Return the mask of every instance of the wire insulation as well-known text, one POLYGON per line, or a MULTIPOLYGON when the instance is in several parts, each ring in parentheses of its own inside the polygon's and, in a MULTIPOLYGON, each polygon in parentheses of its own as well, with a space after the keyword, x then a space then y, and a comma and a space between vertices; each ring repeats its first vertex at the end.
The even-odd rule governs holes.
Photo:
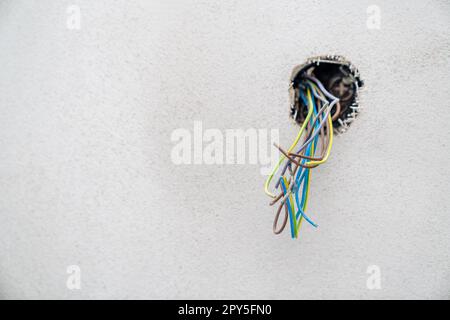
POLYGON ((305 75, 295 89, 296 103, 297 110, 304 119, 299 131, 291 146, 286 150, 275 143, 275 147, 281 152, 281 156, 264 184, 265 193, 272 198, 271 205, 281 201, 277 211, 273 225, 274 234, 279 234, 283 231, 289 219, 291 238, 298 238, 303 219, 315 228, 319 226, 306 214, 310 189, 311 169, 325 163, 329 158, 333 144, 333 122, 339 115, 341 108, 338 98, 332 95, 317 78, 311 75, 305 75), (276 174, 280 175, 275 181, 274 190, 281 188, 277 197, 270 187, 272 180, 276 174), (279 229, 278 222, 284 207, 285 216, 279 229))

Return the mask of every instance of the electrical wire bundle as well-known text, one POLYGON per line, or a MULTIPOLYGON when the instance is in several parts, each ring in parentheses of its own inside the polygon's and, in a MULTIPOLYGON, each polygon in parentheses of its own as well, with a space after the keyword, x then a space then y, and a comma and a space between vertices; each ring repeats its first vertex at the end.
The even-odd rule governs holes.
POLYGON ((316 167, 326 162, 329 156, 333 142, 333 128, 331 110, 336 106, 335 116, 339 114, 339 100, 326 90, 318 79, 308 76, 298 89, 298 97, 308 110, 303 123, 295 140, 287 151, 276 145, 282 154, 282 156, 265 183, 265 190, 267 194, 276 198, 270 203, 273 205, 280 201, 279 207, 273 225, 274 233, 278 234, 283 231, 289 218, 291 238, 297 238, 303 219, 315 227, 317 226, 306 214, 310 183, 311 169, 316 167), (281 173, 275 185, 278 190, 281 186, 281 191, 277 197, 269 191, 270 182, 282 164, 281 173), (285 217, 280 228, 277 228, 279 217, 284 207, 285 217), (297 142, 303 140, 299 147, 297 142))
POLYGON ((357 70, 340 56, 328 56, 323 58, 319 57, 311 60, 294 72, 291 84, 293 103, 291 107, 291 116, 300 125, 300 129, 292 145, 286 150, 275 144, 281 153, 281 157, 266 181, 264 186, 266 194, 273 198, 271 206, 278 204, 278 209, 276 213, 273 225, 273 232, 278 235, 284 230, 289 219, 291 237, 297 239, 303 220, 315 227, 319 226, 306 214, 308 203, 311 173, 311 169, 323 164, 328 160, 333 143, 334 128, 339 132, 343 132, 354 119, 358 110, 357 92, 362 83, 357 70), (274 187, 278 195, 273 194, 269 187, 274 179, 274 187), (284 210, 284 217, 280 227, 279 220, 284 210), (327 83, 327 87, 323 84, 323 80, 327 83))

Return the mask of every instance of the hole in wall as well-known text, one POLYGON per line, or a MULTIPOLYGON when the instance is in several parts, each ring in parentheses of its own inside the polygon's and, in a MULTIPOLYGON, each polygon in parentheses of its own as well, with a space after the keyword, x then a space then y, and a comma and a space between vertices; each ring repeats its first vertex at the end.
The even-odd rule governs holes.
POLYGON ((333 55, 315 57, 308 59, 305 63, 294 68, 291 78, 291 105, 290 114, 297 124, 301 125, 305 119, 308 111, 308 106, 298 97, 299 87, 304 85, 306 76, 311 76, 319 80, 328 92, 339 99, 339 103, 335 105, 331 111, 333 122, 333 127, 336 131, 341 133, 346 131, 352 122, 354 121, 360 110, 359 103, 359 90, 364 84, 360 77, 359 71, 352 63, 341 56, 333 55))

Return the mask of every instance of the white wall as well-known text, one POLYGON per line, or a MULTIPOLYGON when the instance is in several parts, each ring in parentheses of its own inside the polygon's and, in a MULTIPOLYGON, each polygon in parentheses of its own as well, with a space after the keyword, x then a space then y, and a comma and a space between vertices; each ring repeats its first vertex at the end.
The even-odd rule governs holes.
POLYGON ((445 1, 269 1, 105 1, 3 1, 0 5, 0 297, 11 298, 450 298, 449 127, 450 4, 445 1), (298 130, 288 118, 288 80, 292 68, 310 56, 329 53, 346 55, 360 70, 367 87, 362 94, 363 113, 346 134, 337 138, 329 162, 313 172, 310 213, 321 226, 316 230, 305 224, 298 240, 291 240, 287 232, 277 237, 271 231, 274 212, 262 190, 263 179, 257 165, 175 166, 170 159, 172 130, 182 127, 192 130, 194 120, 201 120, 206 129, 280 128, 281 145, 288 145, 298 130), (366 8, 373 3, 381 8, 381 30, 366 29, 366 8), (366 287, 367 267, 376 264, 381 270, 381 290, 370 290, 366 287), (81 8, 81 30, 68 30, 66 7, 74 4, 81 8), (69 290, 66 286, 68 265, 81 267, 81 290, 69 290))

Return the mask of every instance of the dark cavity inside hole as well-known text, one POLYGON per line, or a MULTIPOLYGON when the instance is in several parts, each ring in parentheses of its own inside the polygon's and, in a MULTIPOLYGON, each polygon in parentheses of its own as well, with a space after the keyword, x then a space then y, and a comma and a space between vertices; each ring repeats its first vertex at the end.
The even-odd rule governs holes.
MULTIPOLYGON (((319 80, 329 92, 338 98, 341 108, 340 114, 333 123, 334 128, 338 128, 343 126, 348 127, 351 121, 348 118, 354 119, 358 112, 358 90, 364 85, 359 76, 358 70, 349 62, 339 56, 333 57, 322 57, 310 59, 307 63, 299 67, 297 72, 294 71, 294 75, 292 80, 293 88, 298 88, 304 80, 304 75, 309 75, 313 76, 319 80)), ((301 103, 295 102, 292 108, 291 116, 296 115, 295 121, 301 125, 306 116, 308 108, 301 103), (295 108, 299 109, 297 114, 295 108)), ((337 109, 335 105, 331 111, 331 115, 334 116, 337 109)))

